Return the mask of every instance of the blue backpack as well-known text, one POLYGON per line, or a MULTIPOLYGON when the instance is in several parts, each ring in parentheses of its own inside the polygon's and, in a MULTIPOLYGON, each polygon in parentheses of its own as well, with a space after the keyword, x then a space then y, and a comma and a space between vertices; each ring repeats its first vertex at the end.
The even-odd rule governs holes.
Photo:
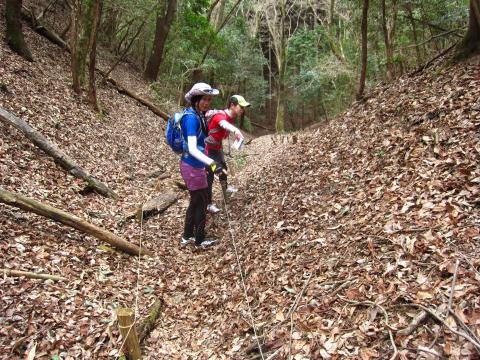
POLYGON ((175 153, 180 154, 184 153, 185 147, 185 142, 183 137, 182 124, 182 118, 186 113, 185 111, 181 113, 174 113, 173 116, 169 117, 167 121, 166 131, 165 132, 166 142, 175 153))
MULTIPOLYGON (((174 152, 178 154, 182 154, 188 152, 188 145, 183 137, 182 122, 184 115, 189 114, 194 114, 198 119, 198 115, 190 109, 186 109, 180 113, 175 113, 170 117, 168 118, 167 123, 165 134, 166 140, 167 143, 174 152)), ((197 137, 199 136, 202 131, 202 124, 200 125, 197 137)))

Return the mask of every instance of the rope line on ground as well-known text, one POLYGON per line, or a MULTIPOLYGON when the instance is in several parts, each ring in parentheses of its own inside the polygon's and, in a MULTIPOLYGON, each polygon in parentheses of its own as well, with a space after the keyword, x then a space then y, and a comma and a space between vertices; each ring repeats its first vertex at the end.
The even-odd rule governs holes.
POLYGON ((248 299, 248 295, 246 287, 245 279, 240 261, 240 257, 239 256, 233 231, 230 220, 225 193, 222 191, 225 212, 227 220, 228 229, 236 257, 237 265, 238 266, 241 278, 242 286, 248 310, 252 324, 253 329, 255 338, 262 360, 265 359, 259 339, 256 326, 255 321, 250 303, 248 299))
POLYGON ((129 335, 131 331, 135 326, 139 317, 138 314, 138 301, 139 297, 140 277, 140 271, 141 257, 143 237, 143 222, 144 218, 143 213, 143 204, 140 210, 141 213, 140 218, 140 228, 139 247, 139 251, 137 259, 137 271, 136 287, 135 302, 134 315, 134 319, 133 323, 129 326, 122 328, 129 328, 129 329, 125 337, 122 341, 120 348, 117 355, 116 360, 120 358, 122 350, 129 335))

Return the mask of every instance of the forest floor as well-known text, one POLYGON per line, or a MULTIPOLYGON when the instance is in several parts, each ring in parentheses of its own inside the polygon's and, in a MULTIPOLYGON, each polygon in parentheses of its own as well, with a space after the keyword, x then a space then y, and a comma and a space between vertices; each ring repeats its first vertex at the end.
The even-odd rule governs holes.
MULTIPOLYGON (((28 122, 121 196, 117 201, 94 194, 81 195, 84 183, 63 171, 16 130, 0 122, 0 188, 22 194, 73 213, 153 251, 155 256, 139 259, 110 250, 95 239, 41 217, 0 204, 0 267, 61 275, 70 281, 57 282, 7 277, 0 278, 0 359, 20 359, 35 355, 35 359, 116 359, 121 345, 114 310, 121 305, 136 309, 141 320, 158 297, 164 302, 159 322, 144 344, 145 359, 336 359, 388 359, 398 352, 402 359, 440 358, 451 359, 480 358, 472 342, 480 337, 480 67, 478 58, 448 69, 438 65, 414 77, 405 76, 390 85, 374 87, 365 101, 355 103, 347 112, 314 130, 285 135, 257 137, 231 160, 231 182, 239 188, 226 211, 209 218, 208 231, 221 241, 210 250, 179 246, 188 194, 178 188, 178 158, 163 144, 164 121, 136 102, 99 82, 98 94, 104 115, 95 114, 84 100, 71 91, 68 55, 27 29, 26 35, 36 62, 26 63, 0 42, 0 106, 28 122), (180 200, 165 212, 149 219, 143 224, 124 218, 140 204, 161 193, 176 193, 180 200), (431 314, 406 331, 422 313, 421 305, 441 318, 435 321, 431 314), (236 245, 248 296, 246 301, 233 241, 236 245), (256 348, 255 332, 263 345, 261 355, 256 348), (468 326, 470 341, 452 332, 465 332, 468 326), (453 315, 448 317, 450 296, 453 315)), ((112 77, 143 96, 149 96, 148 85, 131 69, 121 66, 112 77)))

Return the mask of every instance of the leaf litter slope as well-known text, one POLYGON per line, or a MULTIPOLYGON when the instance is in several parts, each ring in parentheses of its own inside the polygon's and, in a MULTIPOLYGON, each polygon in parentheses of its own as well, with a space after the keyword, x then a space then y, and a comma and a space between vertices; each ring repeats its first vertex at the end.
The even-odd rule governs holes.
MULTIPOLYGON (((276 348, 280 359, 292 353, 298 358, 356 357, 361 358, 388 358, 395 352, 387 333, 389 327, 399 330, 409 325, 418 311, 401 305, 408 303, 421 304, 444 314, 449 298, 455 261, 460 262, 453 298, 453 310, 479 336, 479 240, 480 146, 479 137, 480 115, 480 69, 477 58, 470 63, 412 78, 404 77, 391 86, 375 88, 364 103, 356 103, 343 115, 313 131, 286 137, 272 137, 269 145, 262 139, 253 152, 261 155, 243 171, 242 205, 235 216, 245 237, 241 247, 258 321, 263 325, 268 347, 273 353, 276 348), (381 305, 388 313, 388 327, 380 307, 373 304, 381 305), (293 319, 285 317, 293 307, 293 319)), ((421 349, 450 358, 470 358, 478 356, 471 344, 441 330, 441 326, 430 320, 408 336, 396 335, 395 340, 398 351, 409 358, 426 355, 421 349)), ((457 328, 451 317, 446 321, 457 328)))
MULTIPOLYGON (((285 359, 290 352, 296 359, 330 357, 385 358, 393 353, 383 315, 377 307, 355 306, 348 301, 377 303, 388 311, 390 327, 399 329, 407 326, 418 311, 396 305, 411 302, 436 307, 448 303, 454 260, 461 259, 453 303, 454 310, 479 336, 478 281, 478 200, 479 164, 478 120, 480 111, 478 65, 472 64, 435 75, 427 74, 383 88, 376 88, 370 99, 312 133, 297 133, 297 144, 290 144, 292 138, 266 137, 253 140, 245 166, 233 179, 240 188, 230 205, 231 223, 246 278, 247 291, 257 330, 264 336, 266 354, 285 359)), ((222 239, 219 245, 205 252, 177 246, 188 198, 184 192, 178 205, 147 221, 142 229, 134 222, 124 222, 125 215, 156 193, 176 191, 177 160, 162 143, 163 121, 106 85, 99 84, 99 98, 108 114, 98 118, 69 88, 68 57, 30 32, 26 32, 38 61, 28 65, 4 47, 0 70, 9 92, 1 92, 1 106, 23 117, 123 197, 117 202, 94 195, 80 196, 84 184, 63 172, 16 131, 1 124, 2 134, 0 146, 1 186, 52 204, 94 222, 155 251, 156 256, 136 264, 135 259, 109 251, 96 240, 36 216, 0 205, 0 255, 3 267, 65 275, 71 279, 67 284, 8 278, 1 280, 1 303, 0 358, 22 358, 34 348, 39 358, 58 354, 63 358, 114 358, 120 345, 114 318, 114 306, 136 306, 137 265, 139 269, 138 309, 141 317, 158 296, 166 302, 158 325, 146 342, 144 352, 150 359, 243 359, 257 355, 244 352, 254 344, 251 324, 224 215, 209 220, 209 230, 222 239), (169 179, 156 179, 153 172, 169 175, 169 179)), ((475 353, 472 347, 430 320, 408 336, 394 335, 397 347, 412 359, 417 355, 412 349, 429 346, 437 332, 440 336, 431 350, 452 358, 465 358, 475 353)), ((114 75, 139 92, 147 87, 124 67, 114 75)))

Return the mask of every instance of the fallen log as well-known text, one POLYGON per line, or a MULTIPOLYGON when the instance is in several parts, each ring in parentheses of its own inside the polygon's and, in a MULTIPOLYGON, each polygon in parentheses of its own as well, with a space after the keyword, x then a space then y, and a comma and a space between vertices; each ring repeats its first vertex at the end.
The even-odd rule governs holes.
POLYGON ((177 201, 178 197, 174 194, 163 194, 153 198, 149 200, 143 205, 138 207, 136 211, 129 214, 126 218, 128 220, 136 217, 139 222, 142 218, 142 211, 143 213, 143 220, 149 217, 163 212, 174 203, 177 201))
POLYGON ((124 87, 111 77, 106 77, 106 75, 102 70, 97 69, 104 79, 115 87, 119 93, 124 94, 132 98, 148 108, 155 114, 167 121, 169 117, 168 114, 164 112, 159 108, 151 102, 137 95, 131 91, 124 87))
POLYGON ((83 180, 87 183, 87 187, 104 196, 117 199, 118 195, 104 184, 98 180, 91 176, 70 158, 46 138, 39 132, 33 128, 25 121, 19 118, 0 107, 0 120, 7 124, 12 126, 19 130, 40 149, 53 158, 56 163, 74 176, 83 180))
POLYGON ((35 17, 32 11, 27 9, 23 7, 21 11, 21 16, 34 31, 43 36, 53 43, 70 52, 70 49, 67 43, 57 34, 49 29, 45 27, 40 23, 40 19, 35 17))
POLYGON ((54 275, 38 273, 28 272, 15 270, 7 269, 0 269, 0 272, 7 276, 16 277, 20 277, 24 276, 28 278, 47 280, 62 281, 67 281, 68 279, 64 277, 54 275))
POLYGON ((267 127, 263 125, 256 123, 252 121, 249 122, 252 124, 252 125, 257 127, 268 131, 275 132, 275 130, 267 127))
POLYGON ((142 321, 138 328, 138 334, 139 342, 142 343, 149 334, 154 328, 157 320, 160 314, 160 311, 163 304, 162 300, 158 299, 155 302, 149 310, 147 317, 142 321))
MULTIPOLYGON (((48 205, 44 204, 22 195, 6 191, 0 188, 0 202, 12 206, 46 217, 55 221, 74 228, 80 231, 95 237, 96 238, 103 241, 124 252, 133 255, 139 255, 140 251, 139 247, 108 231, 81 219, 74 215, 48 205)), ((151 255, 151 252, 142 248, 141 255, 151 255)))

